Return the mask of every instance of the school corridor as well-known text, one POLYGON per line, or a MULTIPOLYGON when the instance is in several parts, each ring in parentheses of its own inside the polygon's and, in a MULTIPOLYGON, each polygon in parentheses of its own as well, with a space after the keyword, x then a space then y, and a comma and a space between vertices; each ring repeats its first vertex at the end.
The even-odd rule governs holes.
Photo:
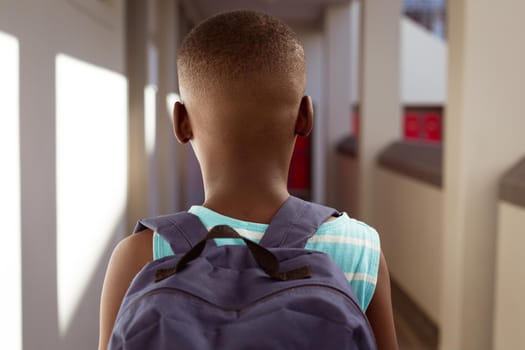
POLYGON ((304 45, 307 63, 307 94, 312 97, 315 113, 313 134, 297 140, 288 182, 290 193, 309 200, 333 206, 376 228, 389 266, 398 339, 402 350, 525 350, 525 270, 522 256, 525 245, 525 31, 524 0, 0 0, 0 173, 0 216, 4 231, 0 258, 3 274, 0 301, 2 350, 85 350, 97 347, 100 294, 108 259, 117 242, 131 233, 137 219, 184 210, 204 200, 201 173, 190 145, 177 144, 172 134, 171 113, 179 94, 175 62, 182 38, 200 21, 218 12, 237 9, 259 10, 279 17, 294 29, 304 45))

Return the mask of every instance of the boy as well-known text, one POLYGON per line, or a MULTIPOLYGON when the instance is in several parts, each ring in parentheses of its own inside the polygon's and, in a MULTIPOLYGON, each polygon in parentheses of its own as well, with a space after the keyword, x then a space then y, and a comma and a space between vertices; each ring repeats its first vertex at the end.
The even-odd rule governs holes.
MULTIPOLYGON (((310 98, 304 95, 306 81, 304 51, 295 33, 283 23, 268 15, 246 11, 236 11, 215 16, 198 25, 187 37, 181 47, 177 61, 180 91, 183 103, 176 103, 174 110, 174 133, 180 143, 191 143, 201 167, 205 192, 205 201, 202 206, 194 206, 189 211, 198 216, 207 228, 221 224, 230 225, 240 233, 255 241, 260 239, 273 216, 288 197, 287 186, 288 170, 296 136, 305 136, 311 131, 313 120, 313 110, 310 98)), ((380 249, 377 233, 371 228, 344 215, 324 222, 305 248, 320 250, 330 254, 345 273, 371 323, 379 349, 397 349, 392 312, 388 269, 380 249)), ((161 237, 148 229, 123 240, 114 250, 108 268, 102 293, 99 349, 105 349, 122 299, 133 277, 147 262, 173 253, 170 247, 161 237)))

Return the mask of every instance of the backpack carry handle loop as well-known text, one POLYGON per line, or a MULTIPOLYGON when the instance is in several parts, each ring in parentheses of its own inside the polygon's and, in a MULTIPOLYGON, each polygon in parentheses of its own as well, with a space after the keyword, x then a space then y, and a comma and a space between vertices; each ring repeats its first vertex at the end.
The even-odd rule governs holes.
POLYGON ((254 258, 263 271, 272 278, 278 280, 283 281, 307 278, 311 277, 311 271, 308 265, 285 272, 280 272, 280 266, 278 258, 272 252, 260 245, 240 235, 232 228, 226 225, 219 225, 212 228, 204 238, 194 246, 182 257, 174 268, 168 269, 159 269, 156 274, 156 282, 160 281, 176 273, 181 271, 193 260, 199 257, 203 251, 208 240, 219 238, 229 238, 242 239, 245 243, 254 258))

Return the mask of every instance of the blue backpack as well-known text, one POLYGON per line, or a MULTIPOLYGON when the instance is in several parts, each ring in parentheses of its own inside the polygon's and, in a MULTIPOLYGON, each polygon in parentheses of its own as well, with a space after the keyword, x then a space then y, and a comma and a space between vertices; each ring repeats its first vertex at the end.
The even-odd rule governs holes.
POLYGON ((186 212, 140 220, 134 232, 148 228, 155 231, 168 241, 175 254, 148 263, 133 280, 119 310, 109 345, 109 350, 180 349, 217 350, 264 349, 367 349, 377 349, 370 325, 342 271, 329 256, 321 252, 304 249, 306 242, 329 217, 340 215, 337 211, 290 196, 274 217, 259 244, 242 237, 229 226, 215 226, 208 232, 198 217, 186 212), (215 238, 241 238, 246 245, 215 246, 215 238))

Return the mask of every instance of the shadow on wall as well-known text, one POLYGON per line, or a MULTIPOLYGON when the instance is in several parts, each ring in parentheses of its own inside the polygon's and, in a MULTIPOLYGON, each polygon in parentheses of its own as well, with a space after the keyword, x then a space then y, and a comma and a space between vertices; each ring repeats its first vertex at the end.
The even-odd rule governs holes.
POLYGON ((100 298, 103 280, 105 275, 106 267, 114 247, 122 233, 122 223, 125 216, 121 216, 114 227, 108 233, 112 238, 104 248, 96 265, 93 269, 91 275, 86 278, 86 287, 79 297, 79 301, 74 310, 71 311, 71 315, 64 331, 59 337, 60 349, 96 349, 98 345, 99 322, 99 312, 100 298))

